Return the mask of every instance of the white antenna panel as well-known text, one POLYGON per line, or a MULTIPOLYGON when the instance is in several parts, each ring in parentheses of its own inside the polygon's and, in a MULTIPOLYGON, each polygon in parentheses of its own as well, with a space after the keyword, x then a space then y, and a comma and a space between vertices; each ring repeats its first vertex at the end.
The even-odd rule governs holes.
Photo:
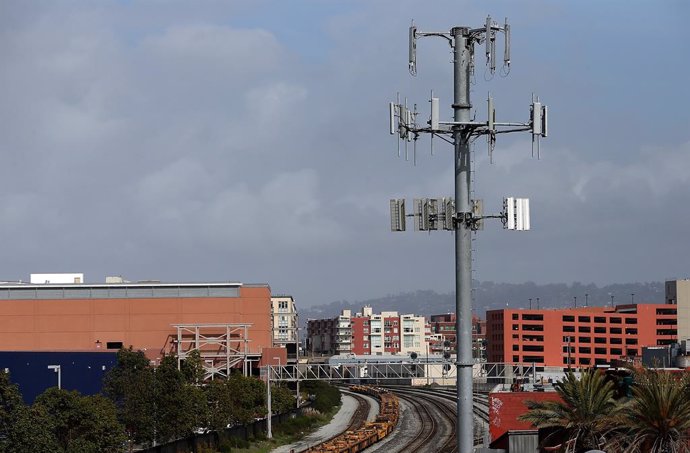
POLYGON ((526 231, 530 230, 530 216, 529 199, 525 198, 519 200, 519 221, 522 227, 518 230, 526 231))
POLYGON ((393 135, 395 134, 395 122, 396 104, 392 102, 390 103, 389 104, 389 122, 390 134, 393 135))
POLYGON ((391 227, 391 231, 395 232, 400 231, 406 231, 405 218, 405 199, 390 199, 390 211, 391 227))
POLYGON ((525 231, 530 230, 530 216, 529 199, 525 198, 520 198, 508 197, 504 199, 504 206, 507 219, 505 226, 508 230, 525 231))
POLYGON ((432 131, 439 130, 439 114, 439 98, 431 97, 431 119, 430 123, 432 131))
POLYGON ((532 109, 532 135, 542 135, 542 106, 541 102, 535 101, 537 102, 533 102, 532 109))
POLYGON ((495 111, 493 98, 489 96, 488 99, 488 104, 487 108, 488 112, 488 116, 487 127, 489 131, 494 131, 495 129, 495 111))

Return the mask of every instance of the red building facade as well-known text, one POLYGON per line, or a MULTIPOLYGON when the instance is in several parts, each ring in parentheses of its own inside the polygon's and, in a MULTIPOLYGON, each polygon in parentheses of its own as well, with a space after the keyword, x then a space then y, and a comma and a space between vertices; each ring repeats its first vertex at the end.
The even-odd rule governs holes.
POLYGON ((567 309, 543 310, 503 309, 487 311, 487 354, 489 362, 507 362, 534 363, 538 366, 564 367, 590 367, 600 365, 610 365, 613 360, 634 358, 641 355, 642 347, 667 345, 677 341, 677 312, 675 304, 635 304, 612 307, 587 307, 567 309))

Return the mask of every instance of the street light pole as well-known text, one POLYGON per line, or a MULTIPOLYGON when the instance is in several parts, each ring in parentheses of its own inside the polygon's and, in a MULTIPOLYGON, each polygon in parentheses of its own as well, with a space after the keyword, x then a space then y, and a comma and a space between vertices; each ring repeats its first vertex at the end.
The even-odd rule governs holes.
POLYGON ((270 380, 271 372, 271 365, 266 365, 267 375, 267 381, 266 379, 267 385, 267 438, 272 439, 272 415, 271 398, 272 400, 271 393, 271 378, 270 380))
POLYGON ((61 389, 61 365, 48 365, 47 368, 53 370, 56 374, 57 372, 57 385, 58 389, 61 389))

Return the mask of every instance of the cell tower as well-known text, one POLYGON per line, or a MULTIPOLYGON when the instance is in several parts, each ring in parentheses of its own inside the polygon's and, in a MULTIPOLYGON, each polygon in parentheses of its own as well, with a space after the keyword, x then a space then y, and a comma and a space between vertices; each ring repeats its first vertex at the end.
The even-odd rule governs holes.
POLYGON ((497 215, 484 215, 482 200, 471 200, 471 163, 470 144, 477 136, 486 135, 489 155, 492 159, 497 134, 527 131, 532 133, 532 155, 540 156, 540 137, 547 137, 547 108, 533 95, 528 122, 497 122, 493 99, 489 96, 487 102, 488 112, 486 122, 476 121, 471 118, 470 77, 474 70, 475 45, 485 44, 486 65, 492 76, 496 70, 496 38, 501 32, 504 36, 503 72, 506 76, 510 68, 510 27, 507 20, 501 26, 489 17, 481 28, 455 27, 448 32, 420 32, 413 24, 409 30, 409 70, 412 76, 417 74, 416 40, 423 37, 439 37, 448 41, 453 50, 454 97, 452 106, 454 113, 453 121, 441 121, 439 110, 439 99, 431 95, 429 120, 423 125, 418 125, 416 104, 410 111, 406 100, 401 104, 399 94, 397 101, 389 104, 390 134, 398 134, 398 152, 400 156, 400 141, 404 141, 406 158, 408 157, 408 143, 414 141, 413 159, 416 164, 416 141, 421 133, 431 134, 433 154, 433 137, 450 136, 454 145, 455 187, 455 198, 414 199, 414 212, 408 215, 405 211, 405 199, 390 200, 392 231, 406 231, 406 217, 413 217, 416 230, 449 230, 455 232, 457 361, 457 452, 468 453, 473 451, 472 351, 471 252, 471 233, 482 228, 484 219, 499 218, 506 229, 521 231, 530 230, 529 199, 506 197, 503 201, 503 212, 497 215))

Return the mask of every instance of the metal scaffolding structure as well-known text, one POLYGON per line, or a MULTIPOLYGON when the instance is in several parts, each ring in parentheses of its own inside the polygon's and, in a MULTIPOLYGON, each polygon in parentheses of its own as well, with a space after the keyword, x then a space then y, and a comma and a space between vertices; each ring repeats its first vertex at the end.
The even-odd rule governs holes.
POLYGON ((248 330, 251 324, 183 324, 174 326, 177 330, 177 335, 171 341, 171 352, 176 353, 178 360, 178 369, 186 358, 194 351, 198 351, 204 367, 204 379, 228 378, 232 369, 241 367, 242 371, 245 376, 249 375, 251 361, 256 361, 260 360, 260 353, 249 353, 249 337, 248 330))

